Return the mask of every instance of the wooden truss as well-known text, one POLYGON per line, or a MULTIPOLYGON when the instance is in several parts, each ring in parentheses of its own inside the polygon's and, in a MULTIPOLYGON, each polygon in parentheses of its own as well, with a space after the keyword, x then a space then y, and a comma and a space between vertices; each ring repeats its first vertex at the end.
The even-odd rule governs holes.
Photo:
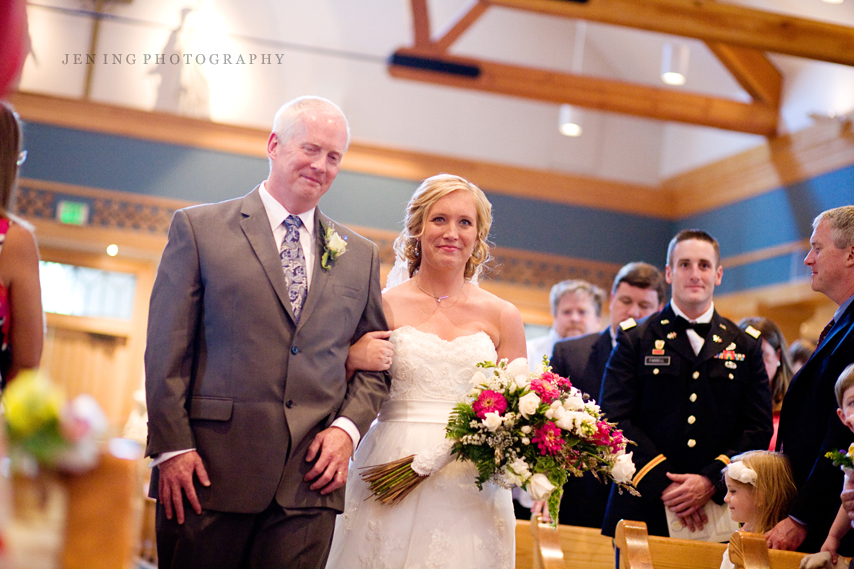
POLYGON ((414 46, 397 50, 390 60, 389 71, 394 77, 503 94, 560 104, 566 103, 594 109, 774 137, 778 129, 782 76, 764 53, 771 52, 854 66, 854 29, 707 0, 472 0, 434 39, 429 20, 427 0, 411 0, 414 26, 414 46), (703 41, 751 97, 750 103, 676 90, 450 55, 448 49, 492 5, 693 38, 703 41))

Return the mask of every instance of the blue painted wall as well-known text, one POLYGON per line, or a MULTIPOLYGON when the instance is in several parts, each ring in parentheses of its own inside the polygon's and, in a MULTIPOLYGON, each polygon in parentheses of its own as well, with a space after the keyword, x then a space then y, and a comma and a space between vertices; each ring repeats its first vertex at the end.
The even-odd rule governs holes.
MULTIPOLYGON (((724 258, 809 237, 811 220, 824 209, 854 203, 854 166, 673 222, 647 217, 540 201, 486 191, 493 205, 494 217, 491 239, 499 246, 619 264, 641 259, 662 267, 668 241, 678 229, 694 227, 708 231, 719 240, 724 258)), ((268 167, 266 159, 76 130, 31 122, 25 126, 25 145, 30 154, 22 170, 23 177, 200 202, 215 202, 244 195, 267 176, 268 167)), ((400 229, 404 208, 417 183, 409 181, 342 171, 320 205, 324 212, 340 222, 395 231, 400 229)), ((732 292, 799 279, 808 275, 797 253, 727 270, 719 292, 732 292)))

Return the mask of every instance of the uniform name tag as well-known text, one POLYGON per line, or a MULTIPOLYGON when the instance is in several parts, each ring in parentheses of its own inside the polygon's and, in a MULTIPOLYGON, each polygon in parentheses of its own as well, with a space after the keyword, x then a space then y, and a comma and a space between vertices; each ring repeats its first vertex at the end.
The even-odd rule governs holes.
POLYGON ((646 356, 644 361, 646 366, 669 366, 671 357, 667 356, 660 356, 658 357, 654 356, 646 356))

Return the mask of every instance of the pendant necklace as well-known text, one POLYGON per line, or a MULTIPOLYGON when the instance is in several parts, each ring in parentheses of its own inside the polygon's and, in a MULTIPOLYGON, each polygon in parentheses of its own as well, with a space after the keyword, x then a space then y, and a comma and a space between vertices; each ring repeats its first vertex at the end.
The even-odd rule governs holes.
POLYGON ((447 295, 441 296, 436 296, 430 293, 424 289, 420 286, 417 280, 413 279, 413 281, 418 289, 427 295, 435 299, 438 305, 441 305, 442 300, 447 299, 457 294, 462 290, 465 285, 467 281, 464 281, 462 286, 454 292, 447 295))

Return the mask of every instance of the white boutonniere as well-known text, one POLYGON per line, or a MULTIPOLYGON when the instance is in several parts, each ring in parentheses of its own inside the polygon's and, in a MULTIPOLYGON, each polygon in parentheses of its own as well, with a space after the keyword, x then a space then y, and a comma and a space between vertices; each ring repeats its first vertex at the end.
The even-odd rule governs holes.
POLYGON ((322 234, 323 242, 323 251, 321 261, 322 269, 329 270, 338 257, 342 255, 346 252, 347 245, 346 236, 342 238, 331 226, 326 226, 322 234))

